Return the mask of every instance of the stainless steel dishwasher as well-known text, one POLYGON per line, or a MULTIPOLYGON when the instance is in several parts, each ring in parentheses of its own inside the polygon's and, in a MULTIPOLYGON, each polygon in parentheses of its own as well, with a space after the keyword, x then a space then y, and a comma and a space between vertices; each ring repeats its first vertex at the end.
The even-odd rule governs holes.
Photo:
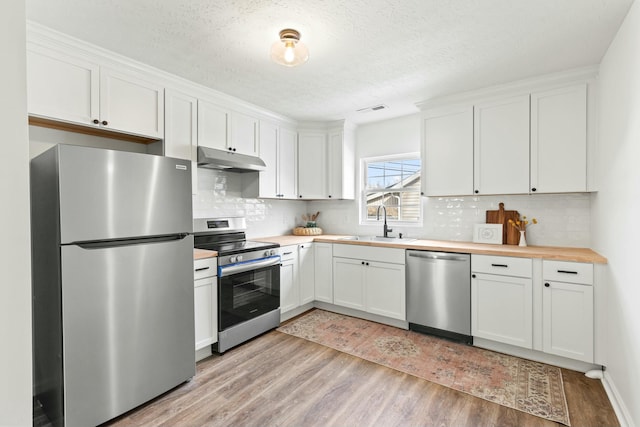
POLYGON ((419 332, 442 336, 454 340, 472 344, 471 329, 471 299, 470 254, 464 254, 414 250, 406 250, 407 316, 409 329, 419 332))

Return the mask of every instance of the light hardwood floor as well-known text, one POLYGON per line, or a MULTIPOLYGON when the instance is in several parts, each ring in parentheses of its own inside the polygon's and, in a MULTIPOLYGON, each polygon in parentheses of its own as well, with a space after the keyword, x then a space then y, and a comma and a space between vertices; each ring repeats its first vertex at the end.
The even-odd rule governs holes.
MULTIPOLYGON (((105 425, 116 427, 129 426, 499 426, 555 426, 559 424, 486 401, 364 360, 306 340, 272 331, 220 356, 213 356, 198 363, 196 378, 105 425)), ((572 426, 619 426, 600 381, 586 378, 583 374, 562 369, 572 426)))

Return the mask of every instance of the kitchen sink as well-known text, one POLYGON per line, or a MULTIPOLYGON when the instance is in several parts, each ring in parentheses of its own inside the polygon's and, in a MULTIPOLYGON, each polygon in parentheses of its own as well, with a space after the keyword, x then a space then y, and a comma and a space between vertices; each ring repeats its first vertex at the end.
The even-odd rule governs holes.
POLYGON ((347 236, 339 239, 339 240, 356 241, 371 241, 393 243, 405 243, 412 242, 418 239, 410 238, 389 237, 379 236, 347 236))

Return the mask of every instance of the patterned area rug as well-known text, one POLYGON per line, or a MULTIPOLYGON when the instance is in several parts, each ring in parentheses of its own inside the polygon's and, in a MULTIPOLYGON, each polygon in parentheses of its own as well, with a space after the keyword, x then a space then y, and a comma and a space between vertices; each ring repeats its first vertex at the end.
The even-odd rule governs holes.
POLYGON ((452 388, 486 400, 560 423, 569 425, 568 409, 564 392, 561 369, 556 367, 441 339, 364 320, 316 309, 280 327, 278 331, 309 340, 364 359, 452 388))

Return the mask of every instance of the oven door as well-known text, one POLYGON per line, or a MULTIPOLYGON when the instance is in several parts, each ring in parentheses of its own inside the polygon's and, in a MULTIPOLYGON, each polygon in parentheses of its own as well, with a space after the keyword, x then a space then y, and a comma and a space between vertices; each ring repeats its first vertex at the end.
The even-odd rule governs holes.
POLYGON ((280 256, 274 256, 267 258, 219 267, 218 271, 219 321, 219 332, 223 330, 276 309, 280 306, 280 256))

